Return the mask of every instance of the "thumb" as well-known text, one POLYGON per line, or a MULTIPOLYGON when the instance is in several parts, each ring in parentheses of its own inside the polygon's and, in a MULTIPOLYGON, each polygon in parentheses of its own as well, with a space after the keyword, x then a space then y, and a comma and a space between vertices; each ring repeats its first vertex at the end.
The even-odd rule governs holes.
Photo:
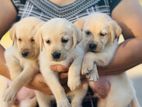
POLYGON ((59 72, 67 72, 68 71, 68 67, 58 64, 54 65, 52 65, 50 66, 51 70, 59 72))

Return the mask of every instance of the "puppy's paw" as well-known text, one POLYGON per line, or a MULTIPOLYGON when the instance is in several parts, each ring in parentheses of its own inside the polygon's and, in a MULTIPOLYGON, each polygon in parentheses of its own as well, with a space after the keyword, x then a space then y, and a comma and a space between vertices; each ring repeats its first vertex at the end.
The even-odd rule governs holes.
POLYGON ((12 107, 9 105, 12 105, 6 102, 1 101, 1 107, 12 107))
POLYGON ((17 93, 16 90, 12 89, 14 88, 9 87, 9 89, 8 87, 3 95, 3 99, 5 102, 9 102, 9 103, 13 102, 17 93))
POLYGON ((84 75, 88 74, 93 71, 94 67, 94 65, 93 67, 94 63, 90 61, 91 62, 83 62, 82 71, 81 70, 82 75, 84 75))
POLYGON ((80 77, 77 77, 71 78, 69 76, 68 81, 68 86, 70 89, 72 91, 79 87, 81 84, 81 82, 80 77))
POLYGON ((59 101, 57 101, 57 107, 71 107, 71 105, 68 100, 67 98, 59 101))
POLYGON ((96 70, 98 69, 94 70, 87 75, 86 75, 89 80, 92 81, 97 81, 99 78, 98 71, 96 70))

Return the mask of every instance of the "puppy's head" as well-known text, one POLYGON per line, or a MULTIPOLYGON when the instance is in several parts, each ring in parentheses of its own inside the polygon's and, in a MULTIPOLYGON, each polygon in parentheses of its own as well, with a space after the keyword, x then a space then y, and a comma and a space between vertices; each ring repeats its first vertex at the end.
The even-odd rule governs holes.
POLYGON ((32 17, 28 17, 26 18, 25 18, 13 25, 11 29, 10 30, 10 36, 13 42, 14 47, 16 47, 19 52, 20 53, 22 57, 27 58, 36 58, 38 56, 39 52, 39 48, 38 43, 39 41, 35 35, 37 30, 43 23, 42 21, 36 18, 32 17))
POLYGON ((121 34, 121 29, 118 24, 107 15, 103 13, 94 13, 87 17, 87 18, 84 23, 83 31, 84 31, 86 36, 91 36, 92 38, 92 39, 88 45, 89 50, 93 51, 94 52, 99 52, 103 50, 107 45, 112 44, 117 36, 121 34))
POLYGON ((77 44, 79 40, 80 42, 81 35, 79 30, 71 23, 65 19, 59 18, 56 18, 52 19, 45 23, 38 32, 37 35, 41 35, 38 37, 40 37, 41 45, 41 50, 47 51, 46 52, 49 58, 54 61, 58 61, 65 60, 71 49, 73 49, 77 44))

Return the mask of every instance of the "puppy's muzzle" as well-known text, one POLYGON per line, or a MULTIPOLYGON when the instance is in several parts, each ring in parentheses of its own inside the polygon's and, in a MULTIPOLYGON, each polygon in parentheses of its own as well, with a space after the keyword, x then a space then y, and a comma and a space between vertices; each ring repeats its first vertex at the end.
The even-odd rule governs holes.
POLYGON ((52 53, 52 58, 55 60, 59 60, 61 56, 61 53, 57 51, 56 51, 52 53))
POLYGON ((30 52, 27 50, 23 50, 21 54, 23 57, 28 57, 30 52))
POLYGON ((95 51, 97 47, 97 44, 95 43, 90 43, 89 46, 89 50, 91 51, 95 51))

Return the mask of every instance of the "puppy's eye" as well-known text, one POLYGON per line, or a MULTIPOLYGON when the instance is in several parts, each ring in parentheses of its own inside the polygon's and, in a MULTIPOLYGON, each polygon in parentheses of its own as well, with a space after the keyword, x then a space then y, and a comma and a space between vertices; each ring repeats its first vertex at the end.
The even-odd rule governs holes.
POLYGON ((105 35, 106 37, 107 33, 100 32, 100 36, 104 37, 105 35))
POLYGON ((61 41, 63 43, 67 43, 68 41, 68 39, 62 38, 61 41))
POLYGON ((35 41, 32 37, 30 41, 33 42, 35 41))
POLYGON ((84 32, 86 33, 85 34, 88 36, 90 36, 92 33, 88 30, 84 32))
POLYGON ((49 44, 52 42, 50 40, 46 40, 46 43, 49 44))
POLYGON ((20 38, 18 38, 18 41, 21 42, 23 40, 20 38))

